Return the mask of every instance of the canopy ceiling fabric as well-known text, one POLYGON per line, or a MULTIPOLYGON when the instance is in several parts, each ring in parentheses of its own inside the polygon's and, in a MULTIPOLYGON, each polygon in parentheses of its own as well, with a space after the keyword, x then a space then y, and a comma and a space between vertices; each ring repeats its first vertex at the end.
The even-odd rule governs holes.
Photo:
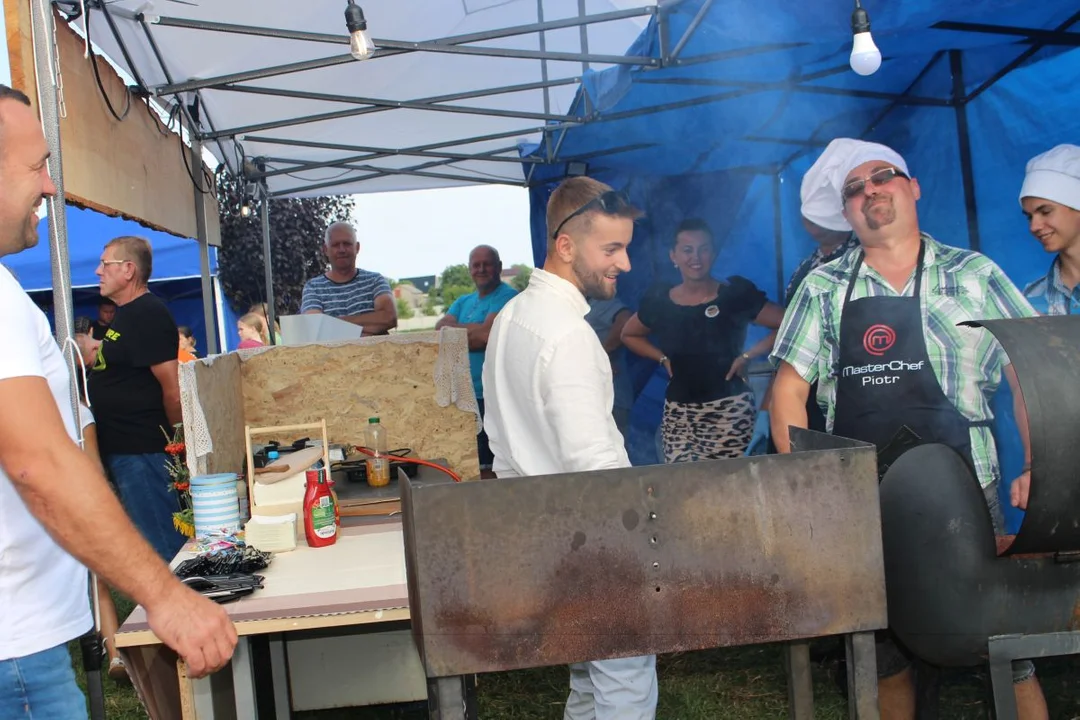
POLYGON ((281 196, 318 196, 490 183, 525 184, 518 144, 539 139, 542 127, 569 114, 584 67, 577 56, 586 52, 593 70, 606 68, 605 59, 618 62, 647 25, 655 0, 368 0, 360 2, 379 52, 363 63, 350 58, 344 18, 345 0, 231 0, 227 1, 117 0, 89 10, 90 37, 107 55, 166 103, 179 94, 189 104, 196 90, 202 103, 201 124, 207 148, 239 175, 240 157, 265 158, 269 192, 281 196), (585 47, 575 19, 581 13, 615 19, 587 24, 585 47), (542 22, 565 26, 540 33, 509 30, 542 22), (304 71, 243 74, 307 62, 304 71), (436 42, 437 52, 408 50, 416 42, 436 42), (248 30, 205 29, 207 23, 247 26, 248 30), (331 116, 295 124, 293 119, 322 115, 331 116), (536 58, 540 51, 571 54, 536 58))
POLYGON ((314 0, 300 12, 291 0, 116 0, 89 10, 91 39, 163 101, 200 99, 201 129, 210 151, 239 175, 243 158, 264 158, 268 191, 284 197, 442 187, 478 183, 533 184, 564 175, 570 160, 588 161, 590 168, 672 175, 744 168, 773 175, 840 135, 867 136, 898 108, 950 108, 958 97, 969 103, 1014 68, 1050 57, 1078 43, 1067 31, 1080 16, 1075 0, 983 0, 976 2, 866 0, 874 35, 886 61, 874 76, 858 77, 847 67, 851 43, 850 0, 674 0, 656 5, 656 0, 371 0, 360 2, 379 50, 370 61, 356 62, 347 53, 343 0, 314 0))
MULTIPOLYGON (((699 22, 681 54, 660 70, 623 66, 585 77, 585 87, 595 111, 584 125, 568 128, 559 153, 568 156, 596 155, 590 167, 671 175, 743 168, 772 174, 808 153, 816 155, 835 136, 871 136, 894 110, 908 108, 950 108, 957 97, 969 104, 1011 70, 1040 61, 1080 45, 1080 34, 1065 34, 1080 17, 1080 7, 1075 0, 985 0, 970 2, 864 0, 863 5, 870 13, 873 36, 885 59, 879 72, 861 78, 849 68, 851 3, 844 0, 807 0, 795 3, 772 0, 693 0, 673 6, 666 14, 669 38, 680 38, 691 23, 699 22), (712 62, 699 63, 692 59, 712 56, 712 62), (610 153, 618 147, 634 149, 610 153)), ((627 52, 635 56, 660 57, 661 34, 656 19, 627 52)))

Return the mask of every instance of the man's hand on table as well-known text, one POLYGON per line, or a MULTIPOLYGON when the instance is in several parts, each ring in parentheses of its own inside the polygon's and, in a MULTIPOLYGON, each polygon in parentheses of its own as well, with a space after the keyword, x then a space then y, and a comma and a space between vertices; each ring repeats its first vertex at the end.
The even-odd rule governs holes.
POLYGON ((159 639, 175 651, 186 663, 190 677, 199 678, 220 670, 229 662, 237 642, 237 633, 225 610, 219 605, 197 593, 177 581, 158 602, 146 608, 149 625, 159 639))

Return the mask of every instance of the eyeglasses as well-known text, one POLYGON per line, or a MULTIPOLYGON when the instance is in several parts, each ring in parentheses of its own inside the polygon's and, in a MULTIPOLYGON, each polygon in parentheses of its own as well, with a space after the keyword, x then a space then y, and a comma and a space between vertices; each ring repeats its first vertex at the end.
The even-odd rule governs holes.
POLYGON ((595 208, 608 215, 616 215, 624 211, 630 204, 629 199, 625 192, 619 191, 607 191, 588 202, 570 214, 559 223, 552 235, 552 239, 557 238, 562 228, 571 220, 595 208))
POLYGON ((132 262, 125 260, 100 260, 98 264, 102 267, 106 267, 110 265, 116 265, 123 264, 127 262, 132 262))
POLYGON ((864 193, 867 181, 871 183, 876 187, 883 186, 898 177, 905 179, 910 179, 908 175, 896 168, 892 167, 886 167, 875 171, 865 178, 855 180, 842 187, 842 198, 845 203, 857 196, 864 193))

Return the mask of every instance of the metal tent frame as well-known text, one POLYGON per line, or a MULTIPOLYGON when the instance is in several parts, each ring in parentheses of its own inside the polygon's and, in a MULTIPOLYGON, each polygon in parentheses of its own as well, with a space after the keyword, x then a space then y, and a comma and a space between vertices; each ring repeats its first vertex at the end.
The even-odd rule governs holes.
MULTIPOLYGON (((227 170, 250 184, 260 200, 267 265, 267 301, 273 313, 266 199, 316 194, 379 191, 373 182, 390 178, 413 178, 415 187, 485 184, 526 186, 551 179, 534 180, 537 167, 564 165, 642 149, 648 144, 631 143, 583 155, 563 154, 563 143, 572 128, 703 105, 769 91, 841 95, 889 102, 867 129, 867 133, 897 107, 926 105, 955 109, 971 246, 978 249, 979 235, 965 106, 1046 46, 1078 47, 1080 33, 1070 32, 1080 12, 1052 30, 948 21, 931 26, 940 30, 1018 38, 1029 45, 1014 60, 972 92, 965 92, 963 59, 959 51, 938 52, 902 94, 814 85, 814 81, 849 71, 845 64, 777 82, 713 81, 690 78, 637 78, 637 82, 726 87, 724 91, 680 101, 610 113, 597 110, 581 86, 583 75, 597 65, 635 69, 683 68, 796 49, 806 42, 776 42, 686 57, 685 51, 716 1, 700 0, 690 21, 676 38, 670 30, 672 14, 690 10, 691 0, 657 5, 628 0, 633 7, 588 14, 585 0, 577 0, 577 15, 545 20, 545 0, 536 0, 536 21, 423 41, 375 39, 376 52, 364 65, 384 64, 390 58, 415 55, 512 59, 538 64, 541 80, 404 99, 324 92, 258 84, 357 62, 347 52, 205 77, 175 77, 160 41, 163 29, 236 37, 267 38, 312 47, 348 45, 349 35, 179 17, 97 0, 88 0, 86 8, 101 20, 83 20, 109 33, 97 43, 117 57, 135 80, 136 91, 167 105, 178 104, 190 142, 192 159, 201 158, 203 147, 213 149, 227 170), (424 113, 434 124, 450 114, 510 122, 511 128, 490 133, 452 132, 443 140, 403 147, 286 136, 297 129, 386 112, 424 113), (321 110, 232 126, 220 126, 211 116, 204 94, 210 92, 285 100, 321 110), (652 20, 647 28, 656 56, 589 52, 589 27, 644 19, 652 20), (952 98, 942 99, 913 94, 919 82, 947 54, 953 81, 952 98), (547 45, 554 32, 579 29, 577 51, 552 50, 547 45), (569 88, 576 92, 567 113, 552 111, 552 92, 569 88), (525 109, 510 99, 541 92, 542 109, 525 109), (527 155, 516 141, 523 137, 539 136, 538 151, 527 155), (498 40, 536 42, 539 48, 490 46, 498 40), (581 71, 553 79, 553 65, 565 69, 570 62, 581 71), (337 176, 297 179, 297 172, 335 171, 337 176), (153 73, 165 78, 157 85, 144 81, 153 73), (144 46, 132 48, 133 36, 144 46)), ((816 141, 749 135, 750 142, 795 145, 799 149, 783 162, 740 169, 773 176, 819 145, 816 141)), ((38 74, 44 124, 53 151, 54 177, 61 186, 57 116, 49 110, 52 87, 38 74)), ((58 261, 64 260, 62 190, 50 214, 58 227, 52 231, 58 261)), ((34 38, 51 37, 51 2, 33 0, 42 29, 34 38)), ((55 63, 50 45, 34 42, 39 67, 55 63)), ((70 302, 57 300, 59 325, 70 325, 70 302)), ((68 295, 62 262, 58 262, 57 293, 68 295)), ((205 250, 205 218, 200 218, 200 242, 205 250)), ((209 278, 204 276, 204 297, 209 297, 209 278)), ((773 198, 779 208, 779 186, 773 198)))

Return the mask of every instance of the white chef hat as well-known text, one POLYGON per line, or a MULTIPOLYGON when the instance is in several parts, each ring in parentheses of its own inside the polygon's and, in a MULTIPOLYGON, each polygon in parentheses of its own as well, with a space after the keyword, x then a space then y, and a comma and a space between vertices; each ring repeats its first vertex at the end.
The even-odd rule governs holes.
POLYGON ((887 162, 910 176, 905 160, 898 153, 884 145, 847 138, 839 138, 830 142, 823 153, 804 176, 801 187, 801 212, 806 219, 826 229, 838 231, 851 231, 851 227, 843 215, 842 189, 848 174, 853 169, 867 162, 877 160, 887 162))
POLYGON ((1036 197, 1052 201, 1080 211, 1080 147, 1069 144, 1061 144, 1031 159, 1026 166, 1026 174, 1020 194, 1021 204, 1025 197, 1036 197))

